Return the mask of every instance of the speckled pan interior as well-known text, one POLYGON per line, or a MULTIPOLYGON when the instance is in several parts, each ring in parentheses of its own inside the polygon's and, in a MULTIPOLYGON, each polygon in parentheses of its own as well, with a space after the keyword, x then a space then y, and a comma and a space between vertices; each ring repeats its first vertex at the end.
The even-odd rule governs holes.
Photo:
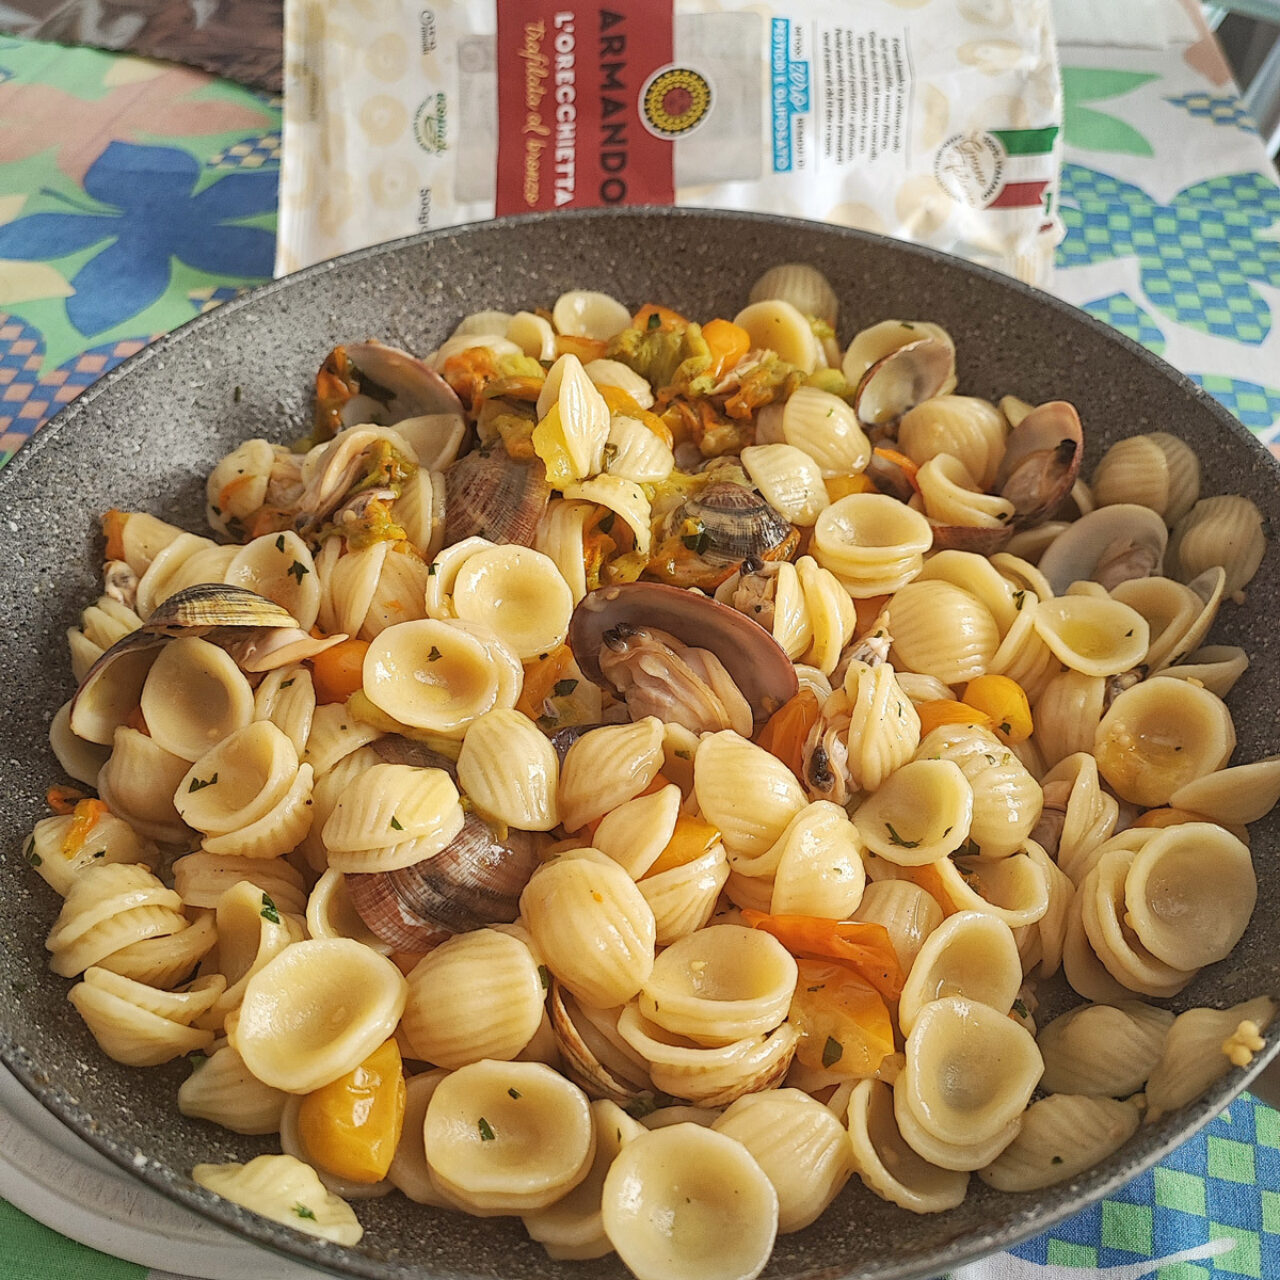
MULTIPOLYGON (((434 346, 467 311, 545 307, 570 286, 605 290, 631 306, 657 299, 696 317, 736 313, 756 276, 778 261, 810 261, 828 274, 841 300, 840 339, 883 317, 930 319, 946 326, 957 342, 961 392, 1074 401, 1086 426, 1085 476, 1109 443, 1124 435, 1157 429, 1175 432, 1194 446, 1204 467, 1203 494, 1248 494, 1276 529, 1280 503, 1276 464, 1228 414, 1172 369, 1072 308, 947 257, 859 233, 782 219, 691 211, 641 211, 500 222, 434 233, 316 267, 222 307, 147 349, 78 399, 0 474, 0 613, 4 626, 4 729, 0 755, 0 1057, 49 1108, 101 1151, 160 1191, 255 1241, 336 1273, 389 1280, 412 1277, 621 1278, 617 1260, 552 1264, 513 1219, 471 1219, 429 1210, 395 1195, 358 1206, 367 1235, 355 1250, 325 1245, 210 1196, 188 1180, 193 1163, 247 1158, 272 1147, 180 1116, 173 1100, 183 1067, 131 1070, 105 1059, 65 998, 70 984, 48 972, 43 941, 58 908, 57 897, 21 862, 20 842, 44 810, 43 789, 60 776, 45 739, 51 714, 71 691, 64 632, 95 594, 99 514, 110 506, 150 510, 196 531, 202 528, 203 478, 216 460, 242 438, 259 435, 283 442, 298 435, 308 412, 314 369, 335 342, 373 335, 421 352, 434 346)), ((854 1182, 815 1226, 778 1240, 766 1277, 926 1277, 1035 1233, 1137 1174, 1219 1110, 1247 1077, 1237 1072, 1199 1104, 1144 1130, 1116 1156, 1072 1183, 1018 1198, 991 1192, 977 1182, 961 1208, 920 1218, 883 1203, 854 1182)), ((1227 605, 1214 639, 1245 646, 1253 663, 1231 697, 1243 761, 1279 750, 1276 605, 1280 558, 1271 550, 1242 607, 1227 605)), ((1280 989, 1280 951, 1273 931, 1280 873, 1275 818, 1255 826, 1253 848, 1262 890, 1254 922, 1230 959, 1205 971, 1173 1005, 1226 1004, 1280 989)))

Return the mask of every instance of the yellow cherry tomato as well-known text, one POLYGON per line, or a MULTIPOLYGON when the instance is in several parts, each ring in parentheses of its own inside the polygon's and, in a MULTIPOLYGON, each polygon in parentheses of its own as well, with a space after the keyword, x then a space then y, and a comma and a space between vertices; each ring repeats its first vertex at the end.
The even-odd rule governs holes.
POLYGON ((678 816, 672 836, 653 864, 649 867, 642 878, 646 878, 687 864, 706 854, 722 837, 718 828, 702 819, 692 817, 682 812, 678 816))
POLYGON ((702 336, 711 352, 713 363, 709 373, 711 377, 718 380, 738 363, 750 351, 751 341, 748 331, 742 327, 729 321, 717 317, 701 327, 702 336))
POLYGON ((400 1139, 406 1103, 406 1091, 400 1050, 394 1038, 388 1040, 350 1072, 302 1099, 298 1116, 299 1133, 308 1156, 326 1172, 358 1183, 375 1183, 385 1178, 400 1139))
POLYGON ((1032 715, 1026 694, 1020 685, 1008 677, 1000 675, 983 675, 968 683, 963 694, 963 702, 986 713, 991 719, 993 730, 1008 744, 1018 744, 1030 737, 1033 731, 1032 715))
POLYGON ((952 724, 974 725, 989 729, 992 725, 991 717, 983 711, 967 703, 944 699, 918 702, 914 704, 921 722, 921 738, 941 725, 952 724))
POLYGON ((886 1003, 879 993, 846 966, 834 961, 800 959, 797 963, 799 975, 788 1018, 800 1032, 796 1055, 800 1062, 811 1069, 828 1071, 850 1080, 873 1076, 885 1057, 894 1051, 893 1026, 886 1003))
POLYGON ((863 473, 825 478, 824 483, 829 499, 834 502, 850 494, 873 493, 878 491, 873 481, 863 473))

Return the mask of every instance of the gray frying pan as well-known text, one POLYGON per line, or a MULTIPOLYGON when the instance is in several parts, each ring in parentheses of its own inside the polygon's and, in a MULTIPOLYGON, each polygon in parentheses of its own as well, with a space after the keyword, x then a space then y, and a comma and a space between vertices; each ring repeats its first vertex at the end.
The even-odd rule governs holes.
MULTIPOLYGON (((339 1274, 388 1280, 412 1277, 597 1278, 626 1275, 617 1259, 553 1265, 513 1219, 474 1219, 430 1210, 395 1195, 358 1206, 367 1235, 354 1250, 325 1245, 201 1191, 187 1177, 194 1162, 242 1160, 271 1149, 270 1140, 241 1138, 179 1114, 173 1101, 184 1067, 131 1070, 105 1059, 65 998, 70 984, 48 972, 43 941, 59 906, 55 895, 21 862, 21 841, 44 810, 44 787, 61 777, 45 740, 49 718, 71 690, 63 631, 97 593, 98 515, 107 508, 146 509, 198 531, 202 526, 204 476, 219 457, 246 436, 293 439, 306 419, 316 365, 336 342, 375 336, 416 351, 432 348, 467 311, 543 307, 572 286, 605 290, 632 306, 659 300, 697 318, 737 312, 756 276, 779 261, 809 261, 827 273, 841 299, 840 338, 884 317, 936 320, 956 339, 961 391, 994 398, 1011 392, 1033 402, 1062 397, 1077 404, 1086 428, 1085 476, 1108 445, 1124 435, 1162 429, 1183 436, 1201 456, 1204 494, 1245 493, 1280 528, 1280 470, 1245 430, 1202 391, 1130 341, 1049 297, 945 256, 860 233, 778 218, 695 211, 637 211, 533 218, 440 231, 322 264, 224 306, 145 350, 78 399, 0 474, 0 617, 4 617, 4 747, 0 751, 0 863, 0 1059, 60 1118, 99 1150, 158 1190, 258 1243, 339 1274)), ((1144 1129, 1117 1154, 1074 1181, 1031 1196, 1000 1195, 973 1181, 969 1198, 954 1212, 917 1218, 875 1198, 855 1180, 815 1226, 779 1239, 765 1276, 814 1280, 926 1277, 1035 1234, 1137 1175, 1218 1112, 1261 1065, 1233 1073, 1199 1102, 1144 1129)), ((1273 604, 1280 596, 1280 555, 1268 553, 1243 607, 1227 606, 1214 634, 1219 642, 1244 645, 1253 663, 1231 696, 1242 762, 1277 752, 1280 656, 1273 604)), ((1280 990, 1280 952, 1273 931, 1280 880, 1280 833, 1274 816, 1253 827, 1260 900, 1250 930, 1229 959, 1204 971, 1173 1005, 1227 1004, 1280 990)))

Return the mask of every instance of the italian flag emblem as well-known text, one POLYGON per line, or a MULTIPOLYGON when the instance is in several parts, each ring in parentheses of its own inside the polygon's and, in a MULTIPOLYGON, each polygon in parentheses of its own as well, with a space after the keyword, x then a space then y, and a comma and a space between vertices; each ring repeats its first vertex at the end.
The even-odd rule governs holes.
POLYGON ((1007 158, 1006 181, 988 207, 996 208, 1015 207, 1038 207, 1043 205, 1056 167, 1051 160, 1059 128, 1054 125, 1036 129, 992 130, 991 135, 1002 145, 1007 158))
POLYGON ((977 209, 1046 209, 1057 168, 1055 148, 1060 126, 1049 125, 1038 128, 982 130, 953 135, 942 144, 935 160, 935 176, 952 197, 977 209))

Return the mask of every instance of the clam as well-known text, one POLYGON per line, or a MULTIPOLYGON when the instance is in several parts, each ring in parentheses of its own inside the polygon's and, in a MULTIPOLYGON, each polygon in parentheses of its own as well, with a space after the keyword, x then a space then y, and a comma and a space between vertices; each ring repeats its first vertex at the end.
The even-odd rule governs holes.
POLYGON ((346 637, 317 640, 298 628, 295 618, 278 604, 245 588, 204 582, 177 592, 160 603, 145 623, 116 642, 91 665, 70 704, 70 719, 73 732, 89 741, 109 742, 111 731, 132 713, 155 655, 152 651, 178 637, 201 637, 226 649, 245 670, 257 671, 299 660, 346 637))
POLYGON ((461 402, 445 380, 424 363, 400 349, 372 340, 336 347, 325 360, 317 374, 314 418, 315 438, 321 441, 330 439, 341 427, 368 422, 389 426, 405 419, 439 413, 462 414, 461 402))
POLYGON ((854 400, 854 408, 860 421, 866 426, 877 427, 891 424, 916 405, 943 392, 949 380, 954 386, 955 352, 953 347, 936 337, 925 337, 898 348, 878 360, 868 368, 858 385, 854 400))
POLYGON ((1163 520, 1152 509, 1132 504, 1116 504, 1097 509, 1076 521, 1054 540, 1041 556, 1039 567, 1056 594, 1064 593, 1073 581, 1095 580, 1109 590, 1125 580, 1161 574, 1168 532, 1163 520))
MULTIPOLYGON (((538 862, 538 838, 530 832, 510 830, 502 840, 475 812, 467 812, 462 830, 444 850, 424 861, 399 870, 346 875, 347 892, 357 912, 374 934, 397 950, 419 953, 428 951, 453 934, 516 920, 519 910, 519 896, 538 862)), ((457 763, 422 744, 398 735, 384 735, 371 744, 379 756, 388 763, 443 769, 456 781, 457 763)))
POLYGON ((538 862, 538 838, 532 833, 510 829, 502 839, 475 813, 467 813, 462 830, 446 848, 423 861, 397 870, 346 875, 347 888, 353 907, 370 930, 395 950, 416 953, 427 952, 450 936, 496 923, 512 923, 519 915, 519 897, 538 862))
POLYGON ((663 584, 638 582, 604 587, 588 594, 574 611, 568 640, 580 667, 587 678, 604 687, 607 683, 605 668, 613 665, 622 650, 635 647, 640 636, 657 631, 675 639, 680 645, 703 649, 714 655, 749 706, 755 722, 761 722, 799 691, 794 665, 772 636, 752 619, 734 609, 699 594, 663 584))
POLYGON ((730 480, 714 479, 675 507, 663 520, 658 541, 646 572, 678 587, 713 589, 746 559, 774 560, 791 559, 799 547, 800 531, 790 524, 753 489, 730 480))
POLYGON ((581 1005, 559 981, 553 981, 548 1006, 555 1039, 560 1050, 566 1074, 592 1098, 605 1098, 623 1106, 653 1091, 644 1059, 616 1033, 617 1011, 590 1009, 581 1005))
POLYGON ((515 543, 528 547, 533 546, 536 532, 552 492, 542 460, 521 461, 511 458, 502 447, 478 450, 457 461, 446 470, 445 542, 450 545, 472 536, 480 536, 498 543, 515 543))
POLYGON ((1056 780, 1043 785, 1043 806, 1030 838, 1043 848, 1050 857, 1056 860, 1065 822, 1073 784, 1065 780, 1056 780))
POLYGON ((1010 433, 994 484, 996 491, 1014 504, 1015 514, 1010 523, 1013 528, 1028 527, 1052 516, 1071 491, 1077 476, 1083 452, 1083 431, 1077 410, 1067 401, 1051 401, 1034 408, 1010 433))
POLYGON ((417 467, 416 456, 407 440, 392 428, 370 425, 363 425, 341 430, 328 444, 309 450, 300 473, 303 487, 293 512, 295 527, 304 538, 312 533, 350 499, 362 499, 366 494, 390 502, 403 490, 405 477, 417 467), (377 476, 377 467, 385 463, 385 474, 377 476), (387 452, 378 455, 379 447, 387 452))

